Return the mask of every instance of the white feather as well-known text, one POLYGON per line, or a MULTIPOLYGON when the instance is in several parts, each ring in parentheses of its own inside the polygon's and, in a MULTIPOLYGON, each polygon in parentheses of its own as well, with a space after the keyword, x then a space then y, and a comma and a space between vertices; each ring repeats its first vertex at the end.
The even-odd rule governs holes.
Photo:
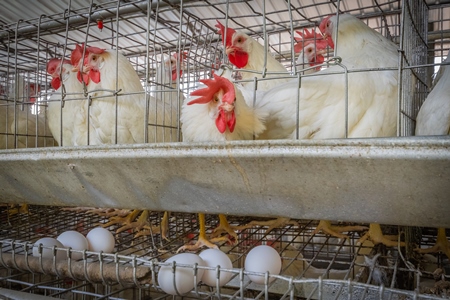
MULTIPOLYGON (((233 132, 230 132, 228 127, 224 133, 220 133, 217 128, 215 122, 218 112, 217 105, 212 101, 206 104, 197 104, 187 105, 187 103, 193 99, 188 97, 183 105, 181 117, 183 141, 193 142, 210 141, 251 140, 254 136, 258 136, 265 129, 264 120, 267 116, 267 112, 248 105, 241 91, 249 91, 238 85, 235 85, 236 100, 235 105, 236 124, 233 132)), ((220 90, 217 95, 221 97, 224 93, 220 90)))
MULTIPOLYGON (((417 116, 416 129, 415 135, 446 135, 450 134, 450 65, 441 65, 436 81, 432 90, 421 107, 417 116)), ((450 50, 444 62, 450 63, 450 50)))
MULTIPOLYGON (((289 81, 290 78, 276 78, 282 76, 289 76, 289 74, 285 67, 268 52, 266 52, 264 46, 260 44, 253 38, 238 30, 233 36, 234 41, 238 35, 244 36, 246 40, 245 42, 244 49, 249 55, 248 64, 242 69, 255 71, 258 73, 241 71, 242 80, 252 80, 255 78, 262 79, 263 77, 262 73, 265 66, 268 73, 272 72, 285 73, 283 74, 266 74, 264 78, 275 78, 268 80, 258 80, 257 89, 261 91, 266 91, 282 83, 289 81), (266 67, 264 64, 264 58, 265 52, 267 55, 266 67)), ((243 86, 248 89, 253 90, 254 86, 253 82, 249 82, 247 83, 243 83, 243 86)))
MULTIPOLYGON (((259 138, 273 139, 296 138, 297 113, 298 111, 298 134, 300 139, 341 138, 345 136, 345 74, 331 74, 344 69, 337 65, 315 73, 321 76, 305 77, 301 79, 301 89, 297 80, 293 80, 277 87, 267 92, 257 105, 271 112, 266 124, 268 131, 259 138)), ((348 137, 370 137, 393 136, 396 131, 396 112, 398 83, 397 78, 397 70, 348 73, 348 137)), ((370 68, 397 68, 398 62, 397 46, 351 15, 341 15, 339 29, 337 53, 342 58, 342 62, 349 71, 370 68)), ((331 21, 336 22, 335 17, 331 17, 331 21)))
MULTIPOLYGON (((93 100, 89 109, 90 135, 90 144, 115 144, 116 99, 111 92, 116 90, 116 68, 118 68, 117 88, 118 92, 117 139, 117 144, 144 143, 146 103, 146 96, 138 76, 130 62, 121 54, 116 55, 116 50, 108 50, 99 55, 104 61, 103 65, 100 70, 101 81, 97 84, 91 81, 87 87, 93 100), (116 65, 116 58, 119 63, 116 65)), ((153 97, 149 97, 148 142, 158 142, 167 141, 171 136, 174 141, 176 122, 171 116, 172 107, 164 102, 153 97)), ((74 125, 80 128, 87 128, 87 101, 83 108, 83 118, 74 125)), ((78 145, 85 145, 87 140, 87 132, 74 142, 78 145)))
POLYGON ((73 133, 78 134, 74 126, 74 120, 77 118, 82 118, 82 112, 81 110, 87 100, 80 100, 83 96, 83 87, 77 78, 76 72, 72 72, 73 66, 70 64, 63 64, 63 69, 61 83, 61 87, 50 96, 47 106, 47 118, 48 126, 55 140, 57 141, 58 145, 69 146, 73 146, 74 144, 73 137, 74 139, 73 133), (61 94, 64 85, 66 95, 64 98, 65 102, 61 112, 61 94), (63 142, 61 145, 61 116, 63 125, 62 130, 63 142), (72 99, 80 99, 78 100, 70 100, 72 99))

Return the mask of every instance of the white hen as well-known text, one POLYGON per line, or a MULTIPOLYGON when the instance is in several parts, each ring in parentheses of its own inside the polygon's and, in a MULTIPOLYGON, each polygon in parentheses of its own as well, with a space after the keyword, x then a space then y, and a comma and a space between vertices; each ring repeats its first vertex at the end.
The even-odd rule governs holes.
MULTIPOLYGON (((269 80, 258 80, 257 89, 261 91, 265 91, 277 86, 281 83, 287 82, 291 78, 278 78, 281 77, 289 77, 287 69, 268 52, 266 52, 265 48, 254 39, 241 31, 237 31, 228 27, 226 31, 226 40, 224 43, 226 49, 226 53, 231 63, 238 68, 248 70, 253 72, 240 71, 243 80, 253 80, 255 77, 259 79, 263 78, 262 71, 270 73, 272 72, 278 74, 265 74, 264 78, 273 78, 269 80), (266 54, 266 63, 264 58, 266 54)), ((223 40, 225 37, 225 28, 218 20, 216 27, 218 27, 223 40)), ((253 82, 243 82, 243 86, 249 89, 253 90, 254 86, 253 82)))
POLYGON ((191 96, 201 96, 186 102, 183 104, 181 117, 183 140, 192 142, 205 141, 247 140, 259 135, 265 129, 264 120, 268 115, 262 110, 248 106, 242 91, 247 92, 242 86, 233 84, 226 77, 221 77, 214 74, 214 80, 211 79, 199 80, 208 87, 191 92, 191 96))
MULTIPOLYGON (((89 143, 93 145, 98 144, 116 144, 116 126, 117 128, 117 144, 143 143, 145 139, 146 96, 139 78, 132 65, 122 54, 112 50, 106 50, 95 47, 86 47, 85 56, 82 60, 83 47, 77 45, 72 54, 72 64, 77 65, 81 64, 78 79, 84 81, 92 101, 89 111, 89 121, 91 125, 89 143), (117 91, 117 125, 116 122, 116 102, 115 91, 117 91), (118 68, 118 77, 115 75, 118 68)), ((169 136, 175 135, 176 121, 170 118, 172 108, 153 97, 149 97, 148 134, 148 142, 159 142, 167 140, 169 136), (172 124, 163 123, 163 120, 172 120, 172 124)), ((84 107, 84 120, 74 125, 82 128, 87 128, 87 107, 84 107)), ((80 140, 75 141, 77 145, 86 145, 87 135, 80 140)))
MULTIPOLYGON (((416 135, 446 135, 450 134, 450 65, 442 65, 435 80, 434 86, 421 107, 417 116, 416 123, 416 135)), ((450 50, 444 62, 445 63, 450 63, 450 50)))
POLYGON ((10 87, 11 92, 3 91, 4 95, 0 101, 0 149, 25 148, 41 147, 54 145, 54 140, 51 138, 49 129, 47 128, 43 114, 33 114, 31 110, 31 103, 35 101, 35 96, 34 88, 31 88, 32 83, 26 83, 23 77, 17 76, 15 81, 10 87), (15 105, 14 100, 16 91, 18 93, 15 105), (29 95, 24 94, 25 92, 29 95))
MULTIPOLYGON (((342 58, 342 63, 348 70, 348 137, 371 137, 394 136, 396 132, 396 108, 398 83, 396 70, 398 62, 397 46, 356 18, 350 15, 340 15, 337 55, 342 58), (387 68, 382 71, 373 71, 351 72, 369 68, 387 68)), ((296 138, 296 127, 299 139, 314 139, 341 138, 345 137, 346 127, 346 82, 344 74, 333 74, 345 71, 341 66, 335 65, 316 73, 324 76, 305 77, 301 79, 301 86, 300 90, 298 80, 293 80, 270 90, 265 93, 260 105, 271 113, 267 125, 269 138, 296 138), (299 115, 297 128, 297 111, 299 115), (297 110, 298 99, 299 105, 297 110)), ((332 18, 324 20, 328 25, 327 29, 330 33, 335 27, 336 18, 332 18)))
POLYGON ((72 146, 79 133, 74 127, 74 120, 77 118, 82 118, 81 114, 81 110, 86 101, 84 100, 75 100, 83 97, 83 87, 77 78, 77 74, 76 71, 69 60, 64 60, 61 66, 61 59, 52 58, 47 64, 47 72, 52 76, 52 80, 51 84, 55 91, 49 98, 47 106, 47 120, 49 128, 58 145, 63 146, 72 146), (61 95, 63 87, 66 94, 64 98, 64 103, 61 110, 61 95), (62 137, 62 144, 61 141, 61 135, 62 137))

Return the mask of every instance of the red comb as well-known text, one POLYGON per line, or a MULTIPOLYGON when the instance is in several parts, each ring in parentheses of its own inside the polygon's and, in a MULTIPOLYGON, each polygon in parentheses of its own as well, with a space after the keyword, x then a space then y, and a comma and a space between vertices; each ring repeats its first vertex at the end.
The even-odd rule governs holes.
MULTIPOLYGON (((223 44, 227 47, 230 46, 231 46, 232 42, 231 43, 233 34, 236 32, 234 29, 228 27, 226 33, 226 43, 223 44)), ((221 36, 222 36, 222 41, 224 37, 225 27, 217 20, 216 20, 217 22, 216 27, 219 28, 221 36)))
POLYGON ((304 31, 297 31, 295 32, 301 36, 299 37, 294 37, 295 41, 296 39, 297 44, 294 45, 294 49, 295 53, 297 53, 301 52, 306 45, 313 43, 315 43, 318 49, 325 49, 328 45, 327 41, 324 40, 322 36, 317 34, 315 30, 308 31, 306 28, 302 30, 304 31))
POLYGON ((334 16, 335 15, 330 15, 326 17, 321 21, 321 23, 319 25, 319 30, 320 30, 323 35, 326 27, 326 25, 327 23, 330 18, 334 16))
POLYGON ((220 89, 224 89, 224 95, 222 99, 223 102, 227 102, 231 104, 234 103, 235 95, 234 85, 227 79, 213 74, 214 79, 205 79, 199 80, 208 87, 200 89, 194 91, 189 95, 194 96, 202 96, 198 98, 191 101, 187 103, 187 105, 198 104, 204 104, 209 103, 212 99, 215 93, 217 93, 220 89))
POLYGON ((71 56, 71 64, 76 67, 78 64, 81 58, 82 57, 84 44, 80 45, 76 44, 75 49, 72 51, 71 56))
POLYGON ((87 52, 97 54, 101 54, 105 52, 105 49, 100 48, 93 46, 89 47, 87 47, 86 50, 87 52))
MULTIPOLYGON (((326 30, 329 19, 335 15, 330 15, 328 16, 322 20, 319 26, 319 29, 323 36, 324 35, 326 34, 326 30)), ((334 49, 334 42, 332 38, 332 36, 328 36, 327 34, 326 38, 327 42, 330 47, 334 49)))

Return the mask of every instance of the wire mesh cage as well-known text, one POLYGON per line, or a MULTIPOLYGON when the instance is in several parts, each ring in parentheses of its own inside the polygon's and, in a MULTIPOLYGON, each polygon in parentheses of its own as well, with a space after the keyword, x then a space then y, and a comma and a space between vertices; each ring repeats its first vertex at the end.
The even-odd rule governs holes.
MULTIPOLYGON (((240 298, 339 299, 343 298, 358 299, 440 299, 448 294, 448 287, 441 285, 449 275, 440 278, 438 273, 439 267, 448 268, 448 264, 440 262, 443 256, 431 257, 415 264, 407 263, 402 255, 394 248, 376 248, 369 242, 357 243, 358 234, 351 235, 349 239, 340 239, 313 232, 316 222, 295 219, 295 223, 267 232, 268 227, 255 225, 239 232, 239 242, 233 245, 226 241, 219 244, 220 250, 227 254, 234 268, 219 270, 224 273, 231 272, 230 280, 223 286, 211 286, 201 283, 184 297, 190 298, 205 297, 240 298), (259 245, 270 245, 280 254, 282 265, 280 274, 253 273, 244 269, 244 263, 251 249, 259 245), (267 283, 259 284, 249 281, 248 275, 257 274, 262 277, 269 276, 267 283)), ((122 225, 118 223, 107 227, 114 234, 116 243, 113 254, 84 251, 82 259, 72 259, 78 250, 64 250, 63 258, 51 255, 46 259, 43 251, 36 254, 32 253, 33 245, 40 237, 55 237, 68 230, 76 230, 85 235, 99 224, 109 224, 113 210, 81 208, 68 208, 31 206, 28 213, 9 213, 7 208, 2 211, 2 222, 1 283, 3 288, 22 291, 24 299, 34 294, 67 299, 143 299, 157 297, 168 297, 161 288, 160 272, 164 266, 172 266, 166 259, 176 254, 176 250, 192 236, 197 234, 197 224, 195 215, 182 213, 172 213, 166 240, 158 232, 162 217, 162 213, 149 213, 146 220, 153 230, 134 229, 121 231, 122 225)), ((423 244, 431 244, 435 238, 435 229, 423 229, 423 244)), ((234 225, 247 224, 249 218, 236 217, 229 220, 234 225)), ((206 267, 190 264, 186 266, 192 274, 206 267)), ((214 217, 208 215, 208 231, 212 231, 215 225, 214 217)), ((391 233, 398 232, 396 227, 391 227, 391 233)), ((208 268, 215 272, 217 268, 208 268)))
MULTIPOLYGON (((5 213, 2 222, 1 283, 5 288, 64 298, 127 299, 167 297, 156 280, 164 261, 199 231, 195 212, 238 214, 233 225, 244 225, 248 220, 241 215, 298 217, 433 227, 448 225, 449 138, 441 136, 424 140, 399 138, 414 135, 418 111, 434 85, 436 75, 450 49, 450 5, 449 1, 401 0, 323 1, 319 0, 273 1, 146 1, 72 0, 55 3, 47 2, 8 1, 4 8, 0 30, 0 181, 2 202, 50 205, 93 206, 181 211, 170 220, 168 242, 159 234, 162 212, 145 215, 147 229, 137 234, 132 227, 109 226, 116 239, 115 254, 64 251, 65 259, 61 262, 32 257, 32 243, 44 235, 55 237, 64 230, 73 229, 85 234, 97 223, 104 224, 109 221, 104 210, 98 215, 48 207, 35 207, 36 213, 29 215, 5 213), (248 86, 246 103, 251 108, 258 107, 258 101, 288 83, 295 100, 290 108, 293 132, 282 137, 259 135, 250 130, 248 143, 211 144, 217 139, 195 145, 183 129, 182 117, 192 92, 202 87, 200 81, 226 75, 231 68, 229 79, 237 86, 248 86), (336 33, 349 13, 382 35, 379 49, 390 48, 391 61, 380 55, 380 64, 351 65, 347 50, 358 52, 365 44, 352 46, 338 41, 339 34, 311 62, 306 51, 308 42, 317 49, 324 41, 322 20, 335 15, 336 33), (352 133, 353 113, 358 110, 351 100, 357 80, 375 74, 378 90, 392 83, 389 117, 390 131, 352 133), (309 117, 303 106, 308 83, 323 78, 339 78, 342 101, 327 113, 338 118, 329 135, 321 135, 321 127, 304 132, 300 124, 309 117), (225 44, 233 33, 230 29, 242 32, 260 47, 258 66, 243 67, 230 59, 230 51, 225 44), (85 255, 82 261, 66 258, 73 254, 85 255), (15 148, 42 148, 33 150, 19 151, 15 148), (382 81, 389 73, 393 80, 382 81)), ((240 231, 237 245, 220 244, 220 249, 232 259, 233 270, 219 270, 233 275, 226 287, 196 286, 187 298, 342 298, 431 299, 448 296, 447 275, 433 279, 434 270, 448 268, 448 261, 441 255, 429 256, 424 268, 422 260, 412 262, 411 246, 405 254, 394 248, 373 250, 372 245, 358 244, 358 234, 352 233, 347 241, 312 232, 317 223, 300 219, 296 225, 281 227, 269 233, 264 228, 254 227, 240 231), (284 259, 281 275, 267 275, 274 283, 258 285, 250 281, 243 264, 248 251, 257 244, 271 244, 284 259)), ((385 228, 402 234, 411 245, 426 247, 439 240, 434 229, 400 228, 385 228)), ((363 87, 356 92, 370 95, 370 86, 363 87)), ((202 266, 188 266, 195 275, 202 266)), ((231 122, 224 122, 223 129, 228 133, 231 122)), ((215 217, 206 222, 213 228, 215 217)))
MULTIPOLYGON (((183 100, 196 86, 199 79, 207 78, 222 64, 228 61, 215 26, 216 19, 225 20, 224 24, 232 28, 242 30, 265 47, 266 51, 285 66, 285 74, 274 75, 295 77, 305 68, 297 62, 295 45, 298 38, 296 31, 315 27, 323 17, 337 12, 354 14, 370 26, 397 44, 401 54, 398 66, 400 79, 397 135, 413 135, 415 115, 431 87, 431 76, 435 59, 442 59, 448 47, 446 36, 448 21, 445 17, 448 7, 422 1, 394 1, 380 2, 366 1, 355 5, 344 2, 329 3, 312 1, 305 3, 293 1, 277 5, 263 1, 202 3, 193 1, 158 2, 136 1, 132 2, 106 1, 93 2, 88 5, 74 1, 58 7, 45 4, 38 4, 31 10, 40 15, 30 15, 26 21, 16 6, 12 5, 0 35, 4 42, 1 60, 3 107, 13 111, 18 104, 21 110, 42 117, 43 121, 33 126, 22 126, 23 122, 16 113, 9 117, 2 135, 17 141, 15 135, 31 136, 35 134, 46 137, 57 136, 60 144, 64 145, 64 130, 52 133, 45 126, 49 109, 45 109, 48 103, 55 103, 61 108, 51 112, 50 118, 56 118, 62 126, 71 120, 65 114, 64 103, 79 102, 89 109, 95 97, 124 97, 127 93, 120 83, 100 95, 94 94, 89 89, 74 93, 61 89, 54 93, 49 83, 52 78, 46 71, 47 62, 52 58, 69 59, 76 44, 84 43, 122 53, 133 66, 147 95, 142 91, 137 92, 149 102, 144 110, 150 110, 150 116, 143 119, 150 128, 169 128, 174 130, 162 130, 145 142, 161 141, 166 142, 181 141, 179 118, 183 100), (172 112, 162 118, 152 103, 162 99, 172 112), (170 67, 184 72, 178 78, 162 76, 170 67), (439 53, 427 51, 429 42, 443 50, 439 53), (172 64, 163 63, 174 54, 183 59, 172 60, 172 64)), ((262 70, 240 70, 264 76, 275 71, 266 68, 262 70)), ((51 142, 39 143, 31 141, 27 146, 48 146, 51 142)), ((86 129, 91 136, 95 133, 90 125, 86 125, 86 129)), ((6 148, 24 147, 16 142, 6 148)), ((86 144, 98 143, 90 139, 82 140, 86 144)), ((87 118, 86 122, 94 124, 94 120, 87 118)), ((120 138, 111 142, 122 143, 120 138)))

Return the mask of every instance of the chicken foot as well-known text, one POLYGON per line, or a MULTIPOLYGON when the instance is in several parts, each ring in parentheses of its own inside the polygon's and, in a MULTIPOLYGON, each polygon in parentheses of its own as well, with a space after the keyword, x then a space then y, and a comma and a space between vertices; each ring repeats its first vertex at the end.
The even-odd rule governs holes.
POLYGON ((415 252, 416 251, 423 254, 428 253, 436 253, 440 251, 444 253, 450 260, 450 243, 447 239, 445 231, 445 228, 438 228, 437 237, 436 243, 431 247, 426 249, 415 248, 415 252))
POLYGON ((8 215, 11 216, 15 215, 16 214, 23 214, 21 213, 29 214, 29 208, 28 204, 22 204, 18 207, 14 206, 16 205, 11 205, 11 207, 12 208, 8 209, 8 215))
POLYGON ((321 231, 328 234, 338 238, 349 238, 349 236, 342 234, 342 232, 357 231, 361 231, 369 229, 369 227, 356 225, 357 226, 337 226, 331 225, 331 222, 326 220, 320 220, 319 224, 318 225, 315 230, 310 234, 313 235, 321 231))
MULTIPOLYGON (((205 214, 201 213, 198 214, 200 228, 199 229, 199 235, 198 239, 196 243, 192 245, 187 244, 181 247, 177 250, 177 253, 188 250, 193 251, 197 250, 205 246, 209 248, 216 249, 218 249, 218 245, 213 244, 222 241, 229 241, 229 239, 225 236, 214 238, 208 240, 206 236, 206 229, 205 222, 206 224, 205 218, 205 214)), ((221 216, 226 219, 224 215, 219 215, 219 219, 221 216)))
MULTIPOLYGON (((116 234, 130 229, 134 229, 139 232, 140 230, 144 228, 144 226, 149 226, 148 220, 149 212, 148 210, 144 210, 139 214, 140 210, 136 210, 134 211, 138 211, 139 217, 136 221, 129 222, 116 230, 116 234)), ((134 216, 133 220, 137 218, 135 217, 134 216)))
POLYGON ((366 240, 368 239, 374 243, 375 245, 380 243, 385 245, 389 247, 399 247, 397 246, 403 247, 405 246, 405 242, 398 242, 398 238, 397 236, 389 235, 383 235, 380 224, 375 223, 371 223, 369 226, 369 231, 364 234, 357 242, 358 243, 362 243, 366 240))
POLYGON ((219 214, 219 226, 215 228, 211 236, 213 238, 217 241, 220 241, 229 240, 228 238, 224 237, 219 237, 224 233, 226 233, 233 237, 234 241, 237 242, 238 238, 237 234, 236 234, 235 230, 237 230, 237 226, 231 226, 227 220, 225 215, 221 214, 219 214))
MULTIPOLYGON (((111 217, 109 222, 102 224, 103 223, 97 224, 105 228, 109 227, 110 226, 118 224, 121 225, 125 226, 132 223, 138 216, 140 214, 141 210, 136 209, 132 211, 132 212, 125 216, 115 216, 111 217)), ((120 229, 119 227, 118 231, 120 229)))
POLYGON ((154 234, 160 234, 163 239, 168 240, 169 240, 167 236, 169 228, 169 221, 170 213, 166 211, 163 216, 160 226, 152 226, 149 224, 144 224, 143 229, 138 232, 135 236, 135 237, 144 236, 148 236, 154 234))

